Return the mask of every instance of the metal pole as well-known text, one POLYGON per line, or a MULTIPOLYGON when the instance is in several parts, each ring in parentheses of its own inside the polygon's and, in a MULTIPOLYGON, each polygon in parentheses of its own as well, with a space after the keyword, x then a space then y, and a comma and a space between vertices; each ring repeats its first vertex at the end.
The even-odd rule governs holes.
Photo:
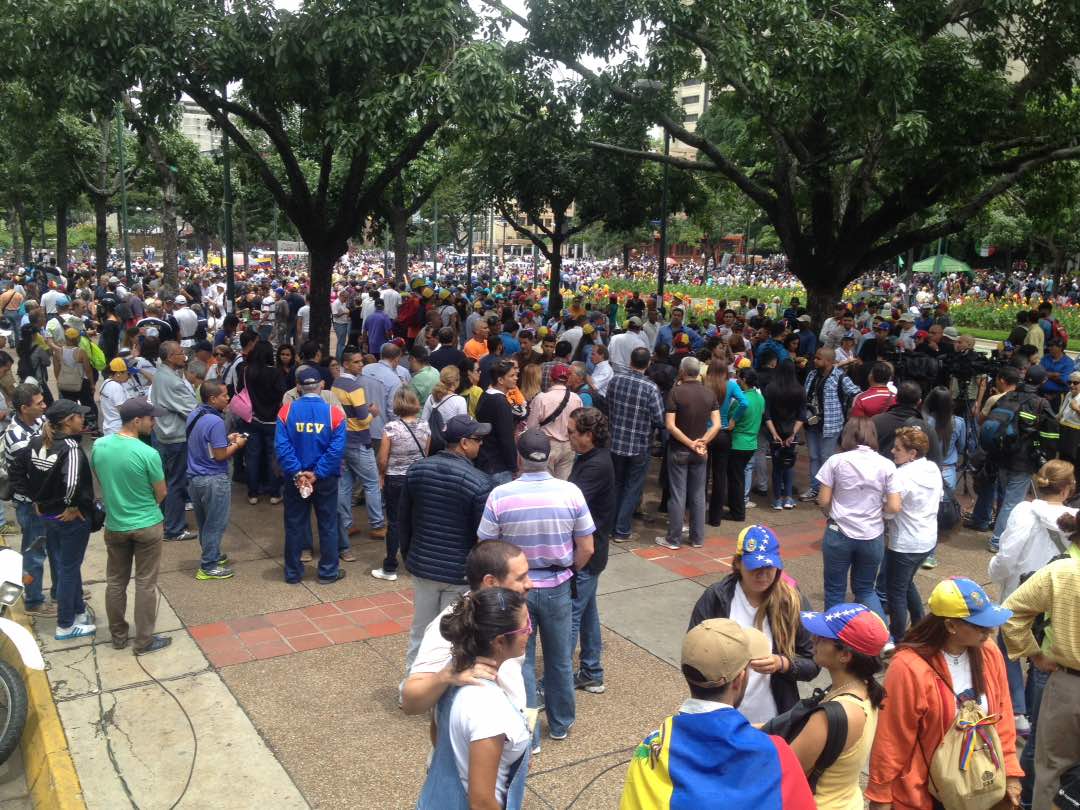
MULTIPOLYGON (((226 273, 226 311, 230 313, 234 312, 236 295, 235 284, 235 270, 233 256, 233 242, 232 215, 233 199, 229 153, 229 142, 227 134, 222 130, 222 159, 224 183, 223 188, 223 218, 224 242, 223 249, 226 273)), ((227 98, 227 87, 223 89, 223 96, 227 98)))
POLYGON ((44 260, 44 254, 47 250, 47 242, 45 221, 43 205, 40 199, 38 201, 38 211, 41 230, 41 249, 44 260))
POLYGON ((490 225, 488 247, 488 263, 489 273, 493 278, 494 274, 494 236, 495 230, 494 226, 495 216, 494 205, 491 210, 490 219, 490 225))
MULTIPOLYGON (((659 258, 657 293, 657 308, 660 313, 664 312, 663 299, 666 276, 667 238, 667 226, 669 195, 669 164, 665 161, 664 166, 662 187, 659 258)), ((664 138, 664 155, 666 159, 669 155, 670 147, 670 135, 665 129, 664 138)))
POLYGON ((474 215, 470 211, 468 222, 468 229, 469 235, 468 240, 467 259, 466 293, 471 292, 473 253, 474 223, 474 215))
POLYGON ((273 213, 273 220, 274 242, 273 250, 274 252, 274 265, 275 273, 278 269, 279 261, 279 211, 275 202, 273 213))
POLYGON ((538 283, 538 263, 537 248, 534 243, 531 247, 532 251, 533 273, 533 286, 536 287, 538 283))
POLYGON ((128 234, 127 217, 126 176, 124 161, 123 126, 123 119, 119 104, 117 110, 117 128, 118 162, 121 192, 121 224, 125 263, 125 279, 128 286, 132 285, 131 272, 131 265, 128 234))
POLYGON ((437 199, 433 197, 433 211, 432 234, 432 270, 431 283, 435 284, 435 279, 437 275, 438 267, 437 249, 438 241, 438 208, 437 199))

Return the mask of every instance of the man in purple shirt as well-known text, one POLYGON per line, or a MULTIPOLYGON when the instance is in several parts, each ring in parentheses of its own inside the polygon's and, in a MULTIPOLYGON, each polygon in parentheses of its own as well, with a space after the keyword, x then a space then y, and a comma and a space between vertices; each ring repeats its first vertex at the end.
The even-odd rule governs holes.
POLYGON ((392 320, 385 314, 385 304, 382 299, 377 297, 374 301, 375 311, 365 319, 363 325, 363 330, 367 343, 367 352, 378 356, 391 331, 393 324, 392 320))

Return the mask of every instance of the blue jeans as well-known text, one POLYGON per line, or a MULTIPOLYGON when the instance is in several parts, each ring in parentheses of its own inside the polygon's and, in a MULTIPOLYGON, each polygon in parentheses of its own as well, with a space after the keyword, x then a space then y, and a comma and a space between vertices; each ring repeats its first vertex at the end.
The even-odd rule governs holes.
POLYGON ((616 499, 616 513, 613 534, 626 537, 631 533, 632 517, 643 492, 648 469, 650 456, 648 452, 632 456, 625 456, 611 453, 615 473, 616 499))
POLYGON ((272 497, 281 497, 282 481, 274 470, 275 460, 275 439, 276 425, 259 422, 253 420, 248 427, 248 439, 245 449, 245 465, 247 477, 248 497, 257 497, 268 494, 272 497))
POLYGON ((177 537, 187 530, 185 510, 187 471, 187 442, 162 443, 158 441, 156 445, 161 457, 167 490, 165 499, 161 502, 161 508, 164 518, 164 537, 177 537))
POLYGON ((14 500, 17 520, 22 530, 23 571, 33 579, 26 586, 24 598, 26 608, 37 607, 45 601, 44 587, 44 563, 47 555, 49 560, 50 576, 52 594, 55 599, 59 573, 59 563, 58 550, 55 542, 44 541, 31 550, 30 548, 38 538, 47 536, 43 519, 38 515, 32 502, 14 500))
POLYGON ((901 641, 909 625, 909 611, 912 625, 924 618, 921 596, 914 582, 915 575, 930 552, 903 552, 885 549, 883 562, 877 579, 876 592, 879 598, 888 605, 890 634, 897 644, 901 641))
MULTIPOLYGON (((1027 715, 1026 695, 1023 670, 1021 660, 1011 660, 1008 655, 1002 634, 999 630, 997 634, 997 644, 1005 662, 1007 681, 1014 714, 1027 715)), ((1036 667, 1031 667, 1031 671, 1036 671, 1036 667)))
POLYGON ((285 537, 284 554, 285 580, 289 583, 300 582, 304 573, 304 565, 299 561, 302 548, 312 548, 312 538, 310 514, 314 508, 319 533, 320 553, 318 568, 318 577, 329 579, 337 576, 339 562, 337 512, 338 477, 316 479, 313 494, 307 499, 302 498, 291 479, 284 484, 284 521, 285 537))
POLYGON ((828 458, 836 452, 839 436, 833 436, 825 437, 820 429, 809 428, 804 431, 808 448, 810 465, 810 477, 809 490, 815 493, 819 491, 820 486, 816 478, 818 472, 828 458))
POLYGON ((231 481, 227 472, 215 475, 189 477, 188 482, 188 489, 192 501, 202 549, 201 567, 204 571, 208 571, 216 566, 221 556, 221 540, 229 522, 231 498, 231 481))
POLYGON ((1025 698, 1031 730, 1019 758, 1019 763, 1026 775, 1022 778, 1021 806, 1027 810, 1031 810, 1035 778, 1036 731, 1042 696, 1050 674, 1031 666, 1028 675, 1025 698))
POLYGON ((68 628, 74 624, 75 617, 85 611, 81 571, 81 567, 90 535, 90 523, 82 518, 67 522, 51 519, 44 519, 47 541, 57 546, 59 553, 59 578, 57 590, 57 627, 68 628))
POLYGON ((332 325, 336 338, 335 356, 339 363, 341 362, 344 350, 347 343, 350 326, 350 323, 338 323, 334 322, 332 325))
POLYGON ((838 604, 846 602, 849 572, 854 601, 867 606, 885 620, 884 612, 875 588, 878 572, 884 554, 884 542, 882 534, 870 540, 853 539, 846 536, 830 521, 827 525, 823 540, 824 590, 826 610, 838 604))
POLYGON ((1031 473, 1001 470, 998 474, 998 482, 1004 493, 1002 504, 999 510, 993 533, 993 538, 999 540, 1004 531, 1011 513, 1015 506, 1024 500, 1031 483, 1031 473))
POLYGON ((1003 497, 1003 491, 1000 486, 997 478, 980 488, 977 492, 976 501, 971 514, 971 522, 980 527, 990 527, 995 505, 1000 503, 1003 497))
MULTIPOLYGON (((538 635, 544 651, 544 673, 546 712, 549 733, 558 734, 566 732, 575 719, 576 709, 572 661, 573 649, 571 645, 573 607, 569 580, 552 588, 533 587, 527 594, 527 602, 532 622, 537 631, 529 639, 526 651, 526 660, 523 672, 528 707, 537 707, 536 682, 536 644, 538 635)), ((539 723, 537 725, 533 740, 539 740, 539 723)))
POLYGON ((367 513, 370 528, 375 529, 383 527, 386 521, 383 512, 382 495, 379 488, 378 471, 374 452, 371 447, 347 446, 342 461, 337 500, 339 539, 339 550, 344 551, 350 548, 348 537, 353 524, 352 504, 354 486, 358 480, 364 488, 367 513))
POLYGON ((386 555, 382 565, 383 572, 396 572, 398 565, 397 557, 400 546, 399 535, 398 510, 401 494, 405 487, 406 475, 386 475, 383 493, 383 503, 385 510, 387 530, 386 541, 386 555))
POLYGON ((572 637, 571 650, 575 649, 580 635, 581 648, 580 657, 580 672, 586 677, 602 683, 603 679, 601 630, 598 611, 597 596, 598 576, 584 569, 576 573, 576 588, 577 596, 572 599, 572 637))

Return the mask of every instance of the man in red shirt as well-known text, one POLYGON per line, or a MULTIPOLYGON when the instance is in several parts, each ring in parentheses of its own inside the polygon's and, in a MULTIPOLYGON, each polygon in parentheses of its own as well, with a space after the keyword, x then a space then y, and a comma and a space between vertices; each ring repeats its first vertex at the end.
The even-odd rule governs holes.
POLYGON ((890 408, 895 402, 895 393, 887 386, 893 374, 891 367, 886 362, 877 362, 872 366, 869 377, 870 387, 856 396, 853 401, 849 417, 861 416, 872 417, 884 412, 890 408))

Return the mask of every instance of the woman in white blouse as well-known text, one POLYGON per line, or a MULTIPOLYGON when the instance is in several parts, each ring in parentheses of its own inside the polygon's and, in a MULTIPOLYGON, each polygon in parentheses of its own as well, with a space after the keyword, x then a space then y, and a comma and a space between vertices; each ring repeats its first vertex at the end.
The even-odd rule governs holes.
POLYGON ((433 409, 437 410, 442 419, 443 426, 455 415, 468 415, 468 404, 464 397, 456 393, 460 383, 460 370, 455 366, 445 366, 440 373, 438 382, 425 402, 421 415, 421 421, 428 423, 433 409))

